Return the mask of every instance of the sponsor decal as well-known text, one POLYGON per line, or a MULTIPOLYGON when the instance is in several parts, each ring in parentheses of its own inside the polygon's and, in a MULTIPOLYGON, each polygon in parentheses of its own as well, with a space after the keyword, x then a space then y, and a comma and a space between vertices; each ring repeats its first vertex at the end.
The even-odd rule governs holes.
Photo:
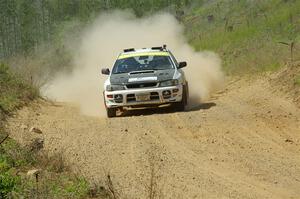
POLYGON ((156 81, 157 79, 157 77, 137 77, 135 78, 130 78, 129 77, 128 82, 135 82, 150 81, 156 81))

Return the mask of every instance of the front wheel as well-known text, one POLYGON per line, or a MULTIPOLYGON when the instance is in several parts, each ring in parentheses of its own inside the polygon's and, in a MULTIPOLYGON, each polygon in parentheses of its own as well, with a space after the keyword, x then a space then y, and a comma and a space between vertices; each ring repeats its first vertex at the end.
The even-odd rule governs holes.
POLYGON ((180 111, 180 112, 185 110, 185 105, 183 101, 179 102, 175 102, 174 105, 173 105, 176 111, 180 111))
POLYGON ((187 106, 188 94, 187 87, 185 86, 183 87, 182 100, 179 102, 174 103, 174 108, 175 106, 176 111, 184 111, 185 109, 186 104, 187 106))
POLYGON ((106 109, 107 113, 107 117, 109 118, 116 117, 116 110, 117 112, 116 108, 108 108, 106 109))

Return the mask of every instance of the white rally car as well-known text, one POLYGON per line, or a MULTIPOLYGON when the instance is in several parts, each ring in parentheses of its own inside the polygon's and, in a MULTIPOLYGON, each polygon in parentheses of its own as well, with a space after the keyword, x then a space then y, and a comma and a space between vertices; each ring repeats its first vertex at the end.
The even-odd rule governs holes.
POLYGON ((161 47, 157 47, 138 49, 125 49, 124 52, 120 54, 111 70, 107 68, 102 69, 102 74, 108 75, 108 77, 104 84, 104 102, 107 112, 107 117, 115 117, 118 109, 124 110, 124 108, 128 109, 132 108, 149 107, 159 107, 165 104, 171 104, 176 110, 180 111, 184 110, 188 100, 188 84, 183 71, 181 68, 187 66, 186 62, 180 62, 178 63, 172 53, 165 46, 161 47))

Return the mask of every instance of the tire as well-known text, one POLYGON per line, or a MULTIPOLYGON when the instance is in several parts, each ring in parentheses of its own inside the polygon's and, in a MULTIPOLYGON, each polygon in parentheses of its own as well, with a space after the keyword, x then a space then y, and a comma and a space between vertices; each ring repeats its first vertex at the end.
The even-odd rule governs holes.
POLYGON ((174 103, 174 106, 176 111, 180 111, 180 112, 185 110, 185 106, 187 105, 187 87, 185 86, 183 87, 182 100, 179 102, 174 103))
POLYGON ((106 109, 108 119, 109 118, 116 117, 116 113, 117 109, 115 108, 108 108, 106 105, 105 101, 104 92, 103 93, 103 99, 104 105, 106 109))
POLYGON ((179 102, 174 103, 174 105, 173 105, 176 111, 177 111, 181 112, 185 110, 185 106, 183 101, 179 102))
POLYGON ((106 109, 107 113, 107 117, 109 118, 116 117, 116 113, 117 109, 115 108, 108 108, 106 109))
POLYGON ((186 97, 185 95, 186 99, 185 104, 187 106, 189 103, 189 89, 188 82, 186 82, 186 87, 185 85, 186 91, 186 97))

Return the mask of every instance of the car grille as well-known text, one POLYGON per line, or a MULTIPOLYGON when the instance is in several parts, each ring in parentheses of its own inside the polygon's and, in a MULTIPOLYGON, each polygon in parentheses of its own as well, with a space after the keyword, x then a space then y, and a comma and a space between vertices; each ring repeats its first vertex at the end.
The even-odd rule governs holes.
POLYGON ((157 87, 158 83, 156 82, 151 82, 149 83, 142 83, 128 84, 126 85, 127 89, 143 88, 157 87))
POLYGON ((150 100, 159 100, 159 93, 157 92, 151 92, 150 95, 150 100))
POLYGON ((127 102, 131 102, 136 101, 136 98, 134 94, 128 94, 127 97, 127 102))
MULTIPOLYGON (((159 93, 157 92, 151 92, 150 95, 150 101, 159 100, 159 93)), ((127 94, 126 98, 127 102, 136 102, 136 99, 135 94, 127 94)))

